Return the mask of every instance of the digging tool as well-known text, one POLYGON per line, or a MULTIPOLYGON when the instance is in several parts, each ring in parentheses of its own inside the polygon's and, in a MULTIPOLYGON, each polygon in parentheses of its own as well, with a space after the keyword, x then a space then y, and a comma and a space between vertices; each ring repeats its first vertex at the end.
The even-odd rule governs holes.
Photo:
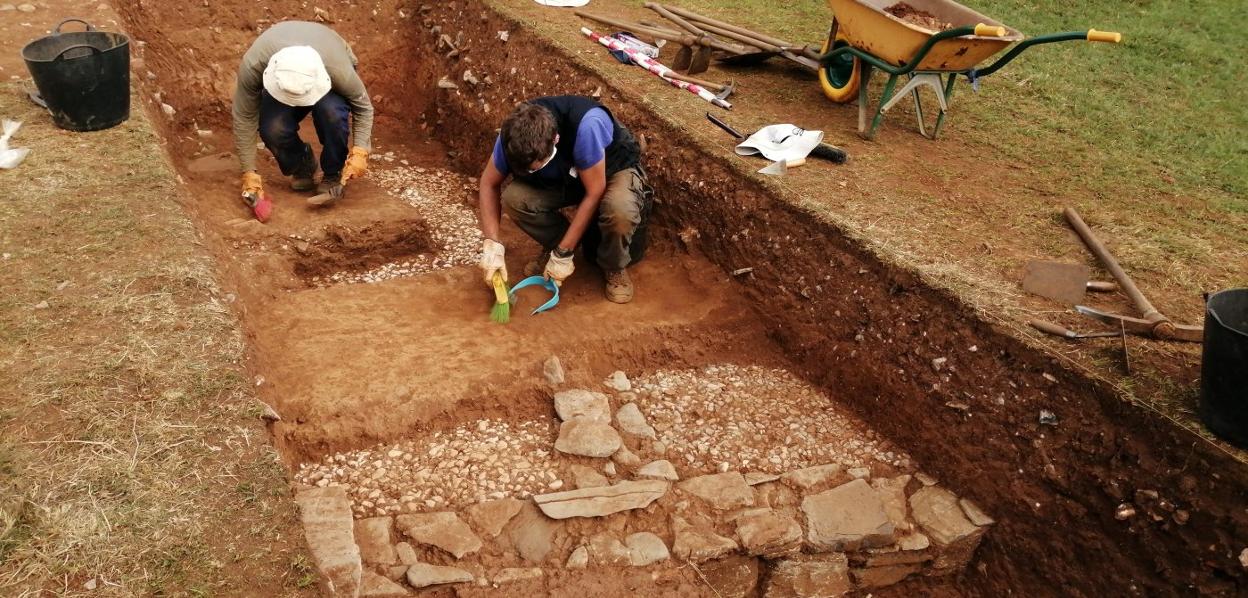
POLYGON ((1174 340, 1192 342, 1203 342, 1203 327, 1187 325, 1175 324, 1157 310, 1139 289, 1108 250, 1100 241, 1073 208, 1066 208, 1063 215, 1088 248, 1114 277, 1121 289, 1129 296, 1144 318, 1107 313, 1083 306, 1075 307, 1079 312, 1104 322, 1117 323, 1125 330, 1132 333, 1164 340, 1174 340))
MULTIPOLYGON (((690 74, 696 74, 704 72, 708 69, 711 59, 711 50, 709 46, 704 44, 698 44, 696 51, 691 45, 682 45, 675 60, 674 70, 681 71, 686 71, 690 74)), ((707 33, 692 23, 674 14, 659 4, 648 2, 643 5, 666 18, 699 39, 711 39, 707 33)))
POLYGON ((1034 319, 1028 322, 1030 326, 1040 331, 1045 333, 1070 339, 1101 338, 1116 337, 1120 335, 1120 332, 1110 332, 1078 333, 1062 326, 1058 324, 1042 320, 1034 319))
MULTIPOLYGON (((809 155, 828 160, 834 163, 840 164, 846 162, 848 158, 847 153, 842 149, 827 143, 822 142, 811 151, 809 155)), ((729 125, 723 120, 708 112, 706 115, 711 122, 735 138, 739 140, 748 138, 747 136, 741 133, 729 125)), ((789 166, 795 166, 790 161, 789 166)))
POLYGON ((673 71, 660 63, 648 57, 625 46, 617 40, 597 34, 587 28, 582 28, 581 32, 592 40, 613 50, 625 52, 633 62, 673 85, 690 92, 719 107, 730 110, 732 105, 725 100, 718 98, 708 90, 694 84, 679 80, 667 78, 673 71))
POLYGON ((1091 269, 1086 265, 1037 260, 1031 260, 1025 265, 1022 286, 1024 291, 1071 305, 1080 304, 1084 300, 1091 269))
POLYGON ((762 34, 699 14, 688 10, 673 6, 666 8, 673 13, 694 22, 704 30, 728 39, 732 39, 758 48, 763 51, 736 57, 720 58, 721 62, 729 62, 738 63, 764 60, 772 56, 779 55, 789 59, 809 69, 819 71, 820 65, 817 60, 818 54, 808 46, 799 46, 783 40, 762 34))
POLYGON ((700 39, 688 34, 651 24, 639 24, 576 10, 575 14, 583 18, 617 28, 683 45, 705 45, 710 48, 735 55, 747 52, 746 48, 726 43, 709 37, 700 39))
POLYGON ((680 80, 695 84, 710 90, 719 92, 716 96, 724 101, 735 92, 735 80, 731 80, 725 84, 720 84, 677 73, 671 73, 668 78, 680 80))
POLYGON ((307 203, 313 206, 323 206, 339 200, 343 197, 345 190, 345 184, 331 184, 324 192, 308 198, 307 203))

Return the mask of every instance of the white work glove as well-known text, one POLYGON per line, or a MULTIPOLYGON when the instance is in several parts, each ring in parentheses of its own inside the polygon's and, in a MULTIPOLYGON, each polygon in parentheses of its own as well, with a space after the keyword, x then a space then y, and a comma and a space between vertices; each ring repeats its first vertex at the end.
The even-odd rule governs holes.
POLYGON ((552 252, 546 264, 544 271, 544 277, 553 281, 560 287, 565 279, 572 275, 574 268, 573 256, 571 255, 562 258, 557 256, 552 252))
POLYGON ((493 277, 496 272, 500 272, 505 282, 508 280, 508 276, 505 261, 505 250, 504 246, 496 241, 486 238, 483 242, 480 266, 484 274, 484 280, 487 286, 493 287, 493 277))

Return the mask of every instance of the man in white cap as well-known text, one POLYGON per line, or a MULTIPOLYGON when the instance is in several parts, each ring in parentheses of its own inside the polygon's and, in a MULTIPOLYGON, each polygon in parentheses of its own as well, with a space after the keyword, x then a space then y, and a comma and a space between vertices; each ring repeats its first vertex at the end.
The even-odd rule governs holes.
POLYGON ((371 144, 371 132, 374 110, 364 85, 356 72, 357 59, 346 41, 328 27, 317 23, 289 21, 276 24, 260 35, 245 54, 239 67, 233 106, 233 122, 236 147, 242 169, 242 195, 258 219, 264 222, 272 209, 255 165, 257 133, 276 158, 282 174, 292 177, 291 188, 297 191, 309 191, 317 187, 315 180, 317 161, 311 147, 299 137, 299 123, 311 113, 322 151, 319 163, 323 174, 319 195, 309 199, 310 204, 322 205, 341 197, 344 183, 365 173, 371 144), (354 129, 353 144, 348 143, 352 125, 354 129))

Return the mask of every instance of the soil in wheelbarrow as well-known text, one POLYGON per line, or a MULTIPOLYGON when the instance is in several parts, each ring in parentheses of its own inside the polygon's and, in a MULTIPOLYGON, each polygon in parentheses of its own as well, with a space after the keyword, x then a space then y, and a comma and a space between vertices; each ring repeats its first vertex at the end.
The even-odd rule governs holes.
POLYGON ((886 12, 906 22, 934 31, 942 31, 953 28, 953 24, 942 20, 934 15, 911 5, 905 2, 900 2, 885 8, 886 12))

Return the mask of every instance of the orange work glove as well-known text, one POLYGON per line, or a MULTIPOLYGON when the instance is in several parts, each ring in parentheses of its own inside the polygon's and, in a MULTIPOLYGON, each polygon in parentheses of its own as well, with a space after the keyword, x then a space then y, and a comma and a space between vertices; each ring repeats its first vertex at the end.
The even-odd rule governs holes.
POLYGON ((341 176, 341 183, 344 184, 353 179, 363 176, 367 169, 367 160, 369 151, 357 146, 352 148, 345 163, 341 176))
POLYGON ((253 171, 244 172, 241 180, 242 196, 249 196, 253 199, 260 197, 263 193, 263 185, 261 176, 257 173, 253 171))

